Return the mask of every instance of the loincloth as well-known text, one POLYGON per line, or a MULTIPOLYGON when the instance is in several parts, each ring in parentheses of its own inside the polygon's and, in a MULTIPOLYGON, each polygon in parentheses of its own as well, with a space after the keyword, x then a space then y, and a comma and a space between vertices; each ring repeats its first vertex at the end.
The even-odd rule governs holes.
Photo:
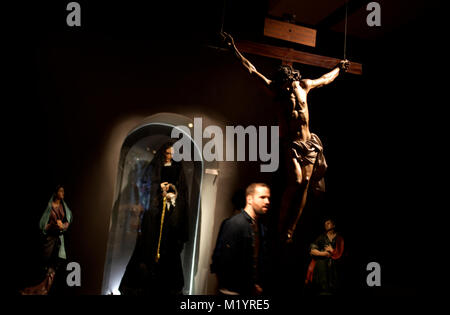
POLYGON ((321 141, 319 137, 315 134, 311 132, 311 138, 305 141, 295 140, 290 143, 290 148, 293 152, 294 156, 302 167, 313 164, 314 166, 312 175, 310 181, 310 187, 318 191, 325 191, 324 175, 327 168, 327 165, 325 157, 323 153, 323 146, 321 141))

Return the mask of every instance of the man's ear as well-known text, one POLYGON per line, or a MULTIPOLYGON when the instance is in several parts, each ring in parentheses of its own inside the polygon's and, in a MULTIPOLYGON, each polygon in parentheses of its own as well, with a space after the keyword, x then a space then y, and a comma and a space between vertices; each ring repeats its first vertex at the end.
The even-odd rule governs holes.
POLYGON ((247 195, 246 200, 246 204, 251 204, 253 200, 253 199, 252 195, 247 195))

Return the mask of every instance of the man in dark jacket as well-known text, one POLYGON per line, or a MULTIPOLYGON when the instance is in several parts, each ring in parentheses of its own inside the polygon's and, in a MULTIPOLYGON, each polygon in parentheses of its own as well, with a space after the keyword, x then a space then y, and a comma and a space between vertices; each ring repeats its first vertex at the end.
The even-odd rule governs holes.
POLYGON ((267 268, 267 231, 264 225, 261 223, 260 216, 267 213, 270 203, 270 189, 266 184, 260 183, 253 183, 246 189, 246 205, 242 212, 224 221, 221 227, 214 252, 211 268, 211 273, 216 273, 219 283, 219 293, 224 294, 235 295, 239 294, 248 295, 257 295, 263 293, 265 276, 264 275, 267 268))

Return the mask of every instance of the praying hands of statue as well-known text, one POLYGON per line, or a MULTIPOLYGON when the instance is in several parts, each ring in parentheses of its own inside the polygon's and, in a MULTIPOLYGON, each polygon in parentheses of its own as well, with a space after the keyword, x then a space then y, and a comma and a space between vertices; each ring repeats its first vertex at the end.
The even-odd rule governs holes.
POLYGON ((56 223, 57 221, 57 225, 62 231, 64 228, 64 226, 61 220, 57 220, 56 223))
POLYGON ((168 182, 164 182, 160 184, 163 197, 164 195, 165 197, 169 188, 169 184, 168 182))

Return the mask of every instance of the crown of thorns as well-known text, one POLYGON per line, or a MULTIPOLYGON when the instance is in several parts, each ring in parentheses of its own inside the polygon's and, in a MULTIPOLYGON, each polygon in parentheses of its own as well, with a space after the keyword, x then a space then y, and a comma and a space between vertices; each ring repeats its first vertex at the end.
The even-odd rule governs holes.
POLYGON ((274 76, 274 81, 278 83, 280 85, 286 82, 300 80, 301 76, 300 71, 293 69, 291 66, 287 65, 281 65, 277 70, 274 76))

